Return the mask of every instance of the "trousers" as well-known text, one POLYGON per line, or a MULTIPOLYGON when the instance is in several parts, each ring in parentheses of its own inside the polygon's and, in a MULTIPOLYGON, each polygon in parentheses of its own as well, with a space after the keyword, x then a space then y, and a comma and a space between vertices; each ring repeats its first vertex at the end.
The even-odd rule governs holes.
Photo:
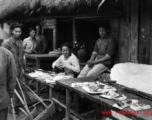
POLYGON ((96 76, 98 76, 106 70, 108 69, 106 66, 100 63, 98 64, 97 64, 92 67, 90 67, 87 65, 84 67, 78 76, 78 78, 81 77, 96 76))

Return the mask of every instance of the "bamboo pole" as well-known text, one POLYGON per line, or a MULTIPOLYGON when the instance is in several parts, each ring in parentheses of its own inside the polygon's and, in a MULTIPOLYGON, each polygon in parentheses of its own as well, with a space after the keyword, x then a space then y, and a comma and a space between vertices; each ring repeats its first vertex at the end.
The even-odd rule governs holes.
POLYGON ((34 94, 36 93, 32 91, 34 90, 32 90, 25 84, 21 81, 33 94, 37 97, 40 102, 44 105, 47 110, 48 107, 47 106, 37 94, 34 94))
POLYGON ((32 120, 33 120, 33 118, 27 106, 19 94, 15 89, 14 91, 15 93, 20 100, 26 110, 29 115, 31 119, 32 120))
MULTIPOLYGON (((20 89, 23 97, 24 101, 25 108, 31 119, 33 120, 33 118, 28 108, 27 103, 25 97, 25 96, 19 82, 18 79, 16 79, 20 89)), ((16 92, 17 92, 17 91, 16 90, 16 92)))
POLYGON ((13 99, 11 97, 11 105, 13 113, 13 120, 16 120, 16 117, 14 108, 13 99))

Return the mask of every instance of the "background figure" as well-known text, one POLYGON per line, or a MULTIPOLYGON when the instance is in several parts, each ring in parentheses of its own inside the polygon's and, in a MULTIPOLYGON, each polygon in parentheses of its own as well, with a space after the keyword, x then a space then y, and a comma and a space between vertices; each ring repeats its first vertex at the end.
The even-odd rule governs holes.
POLYGON ((30 28, 29 31, 30 36, 29 37, 24 39, 23 42, 23 49, 25 54, 28 53, 28 54, 33 53, 37 53, 36 49, 37 43, 35 37, 36 33, 36 29, 34 28, 30 28))
POLYGON ((42 27, 39 25, 36 26, 37 34, 36 32, 36 37, 35 37, 37 42, 37 46, 36 51, 37 49, 38 53, 44 53, 47 47, 47 42, 45 37, 42 33, 42 27))
POLYGON ((0 90, 0 94, 1 92, 0 97, 0 120, 7 120, 8 107, 9 107, 11 100, 10 102, 10 98, 13 98, 14 94, 14 91, 16 83, 16 71, 17 73, 15 63, 13 56, 11 52, 4 48, 0 47, 0 63, 3 65, 0 65, 0 79, 1 77, 0 82, 1 83, 0 90))

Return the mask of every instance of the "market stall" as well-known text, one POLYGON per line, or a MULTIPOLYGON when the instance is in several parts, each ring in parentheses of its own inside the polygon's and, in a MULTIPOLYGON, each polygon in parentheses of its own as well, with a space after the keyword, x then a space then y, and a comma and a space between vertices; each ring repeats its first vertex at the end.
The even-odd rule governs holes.
MULTIPOLYGON (((31 80, 35 81, 39 83, 41 83, 48 86, 49 88, 49 96, 50 100, 52 98, 54 89, 53 89, 56 85, 55 81, 56 82, 57 80, 68 79, 72 77, 70 76, 68 76, 63 73, 56 74, 56 73, 49 71, 45 71, 38 69, 40 70, 35 70, 34 72, 28 73, 24 73, 23 75, 27 84, 28 84, 29 80, 31 80)), ((38 83, 36 87, 37 91, 38 92, 39 92, 39 88, 40 90, 38 83)))
POLYGON ((92 101, 101 105, 108 105, 109 109, 110 110, 105 111, 101 111, 101 116, 104 115, 121 120, 150 120, 152 119, 151 115, 152 107, 151 109, 152 104, 151 100, 145 98, 140 96, 139 94, 136 94, 136 92, 131 92, 125 87, 115 83, 111 83, 110 85, 106 83, 102 83, 98 81, 94 82, 90 82, 95 80, 95 78, 81 78, 77 79, 71 78, 73 79, 57 81, 56 84, 66 88, 66 107, 65 105, 66 111, 66 120, 70 120, 70 116, 71 112, 73 114, 80 119, 85 120, 86 117, 84 117, 77 113, 73 112, 70 108, 71 99, 71 95, 70 93, 71 91, 76 93, 79 95, 89 99, 92 101))

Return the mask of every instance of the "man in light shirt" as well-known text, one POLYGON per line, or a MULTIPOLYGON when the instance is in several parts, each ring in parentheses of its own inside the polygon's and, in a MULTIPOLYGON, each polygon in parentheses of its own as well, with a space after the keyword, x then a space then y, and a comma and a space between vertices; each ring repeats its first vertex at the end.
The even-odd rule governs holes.
POLYGON ((36 48, 37 45, 35 37, 36 33, 36 29, 34 28, 30 28, 29 33, 30 31, 30 36, 29 37, 24 39, 23 44, 23 48, 24 52, 29 54, 33 53, 37 53, 36 48))

